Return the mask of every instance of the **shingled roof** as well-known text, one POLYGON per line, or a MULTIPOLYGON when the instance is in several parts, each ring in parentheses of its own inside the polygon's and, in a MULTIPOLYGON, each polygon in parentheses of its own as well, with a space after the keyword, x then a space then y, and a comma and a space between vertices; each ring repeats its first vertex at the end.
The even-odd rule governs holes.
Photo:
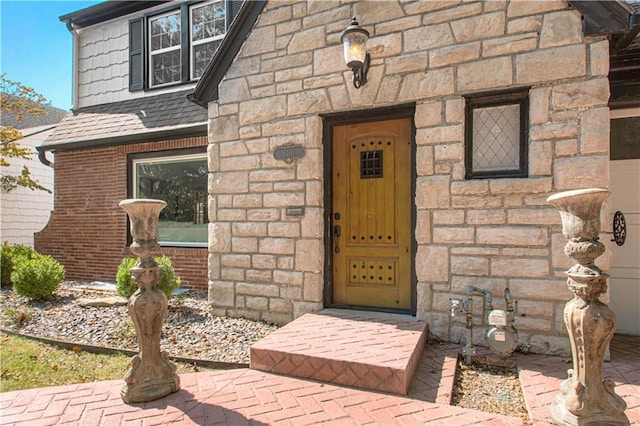
POLYGON ((15 111, 3 111, 0 115, 0 125, 5 126, 10 126, 16 129, 24 129, 44 126, 48 126, 50 127, 60 122, 67 113, 67 111, 48 105, 42 105, 43 113, 42 115, 34 115, 27 113, 23 113, 21 119, 19 120, 15 111))
POLYGON ((81 108, 67 115, 58 126, 54 134, 40 147, 38 151, 54 151, 74 149, 83 149, 100 146, 143 142, 169 137, 180 137, 206 134, 207 124, 207 110, 189 101, 186 96, 191 90, 183 91, 81 108))

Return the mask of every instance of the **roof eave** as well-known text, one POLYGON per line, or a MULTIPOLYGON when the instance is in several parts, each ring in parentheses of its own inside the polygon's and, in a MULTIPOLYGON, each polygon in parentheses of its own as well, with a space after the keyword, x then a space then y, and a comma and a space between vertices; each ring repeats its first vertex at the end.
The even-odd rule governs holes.
POLYGON ((214 101, 218 99, 218 86, 231 65, 235 57, 244 43, 258 17, 262 11, 267 2, 266 0, 258 0, 254 1, 245 1, 242 6, 224 39, 202 75, 192 93, 187 97, 193 102, 205 108, 209 102, 214 101))
POLYGON ((139 143, 152 142, 160 140, 189 137, 203 136, 207 135, 207 122, 182 127, 135 134, 121 135, 96 139, 80 140, 63 143, 47 144, 40 145, 35 149, 40 153, 48 151, 52 152, 81 150, 115 146, 119 146, 139 143))
POLYGON ((148 1, 108 1, 74 12, 63 15, 59 17, 60 21, 66 24, 68 29, 71 30, 85 27, 140 11, 146 9, 169 2, 171 0, 152 0, 148 1))
POLYGON ((580 0, 569 0, 568 3, 580 12, 584 18, 583 27, 584 36, 591 36, 604 35, 618 33, 630 30, 636 24, 635 19, 636 15, 634 9, 622 0, 606 1, 580 0))

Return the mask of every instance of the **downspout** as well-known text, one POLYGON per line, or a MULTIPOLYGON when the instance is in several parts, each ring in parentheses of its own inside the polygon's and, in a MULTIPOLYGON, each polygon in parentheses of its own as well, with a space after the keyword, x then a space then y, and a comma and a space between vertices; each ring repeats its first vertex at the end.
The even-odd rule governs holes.
POLYGON ((46 151, 45 147, 39 146, 40 147, 36 147, 36 149, 38 153, 38 158, 41 163, 46 166, 49 167, 53 168, 54 164, 49 160, 46 157, 46 151))
POLYGON ((79 52, 78 33, 73 24, 71 20, 66 21, 66 26, 68 30, 72 35, 73 54, 72 65, 72 111, 77 110, 79 98, 77 86, 78 82, 78 56, 79 52))

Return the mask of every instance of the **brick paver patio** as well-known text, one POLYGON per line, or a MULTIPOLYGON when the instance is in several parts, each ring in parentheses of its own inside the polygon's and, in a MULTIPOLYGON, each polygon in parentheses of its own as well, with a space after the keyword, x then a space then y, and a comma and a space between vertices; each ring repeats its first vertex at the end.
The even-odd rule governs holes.
MULTIPOLYGON (((184 425, 258 425, 271 424, 294 425, 320 424, 351 425, 518 425, 523 423, 518 419, 450 406, 457 353, 461 345, 445 344, 429 344, 425 349, 419 361, 408 395, 397 395, 291 377, 250 369, 204 372, 181 375, 181 390, 167 397, 150 403, 128 405, 122 402, 119 394, 123 384, 121 380, 26 390, 0 394, 0 425, 118 425, 122 424, 143 425, 177 424, 184 425)), ((517 359, 523 390, 533 425, 547 425, 550 421, 550 408, 571 364, 560 357, 518 354, 517 359)), ((604 364, 603 374, 617 383, 616 392, 625 399, 628 406, 626 413, 632 424, 640 424, 640 337, 616 336, 612 342, 611 361, 604 364)))

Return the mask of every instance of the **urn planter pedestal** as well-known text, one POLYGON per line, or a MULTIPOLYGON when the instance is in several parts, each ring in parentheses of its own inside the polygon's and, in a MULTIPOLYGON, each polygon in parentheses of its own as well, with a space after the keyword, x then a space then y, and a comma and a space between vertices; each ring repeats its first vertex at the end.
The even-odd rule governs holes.
POLYGON ((180 382, 179 377, 176 373, 177 368, 168 358, 167 353, 160 350, 162 325, 167 313, 168 301, 163 292, 156 287, 161 277, 161 268, 154 260, 154 255, 159 252, 159 246, 157 242, 159 213, 166 205, 165 201, 149 199, 131 199, 122 201, 119 205, 129 214, 133 242, 130 248, 140 259, 131 270, 132 280, 140 287, 129 299, 128 310, 135 326, 140 352, 131 359, 131 367, 124 377, 125 383, 120 395, 125 403, 146 402, 156 400, 179 390, 180 382))
POLYGON ((566 272, 568 276, 567 283, 569 289, 575 297, 564 306, 564 319, 570 340, 572 354, 573 368, 568 371, 568 378, 560 385, 560 392, 551 410, 553 422, 558 425, 629 425, 629 421, 625 414, 626 402, 614 391, 615 383, 610 380, 603 380, 602 371, 604 356, 616 328, 616 318, 611 309, 599 299, 600 295, 606 292, 608 275, 595 265, 595 259, 604 253, 605 247, 599 240, 601 207, 609 195, 609 191, 602 189, 586 189, 562 192, 551 196, 546 200, 560 211, 563 235, 568 241, 564 249, 565 254, 578 262, 566 272))

